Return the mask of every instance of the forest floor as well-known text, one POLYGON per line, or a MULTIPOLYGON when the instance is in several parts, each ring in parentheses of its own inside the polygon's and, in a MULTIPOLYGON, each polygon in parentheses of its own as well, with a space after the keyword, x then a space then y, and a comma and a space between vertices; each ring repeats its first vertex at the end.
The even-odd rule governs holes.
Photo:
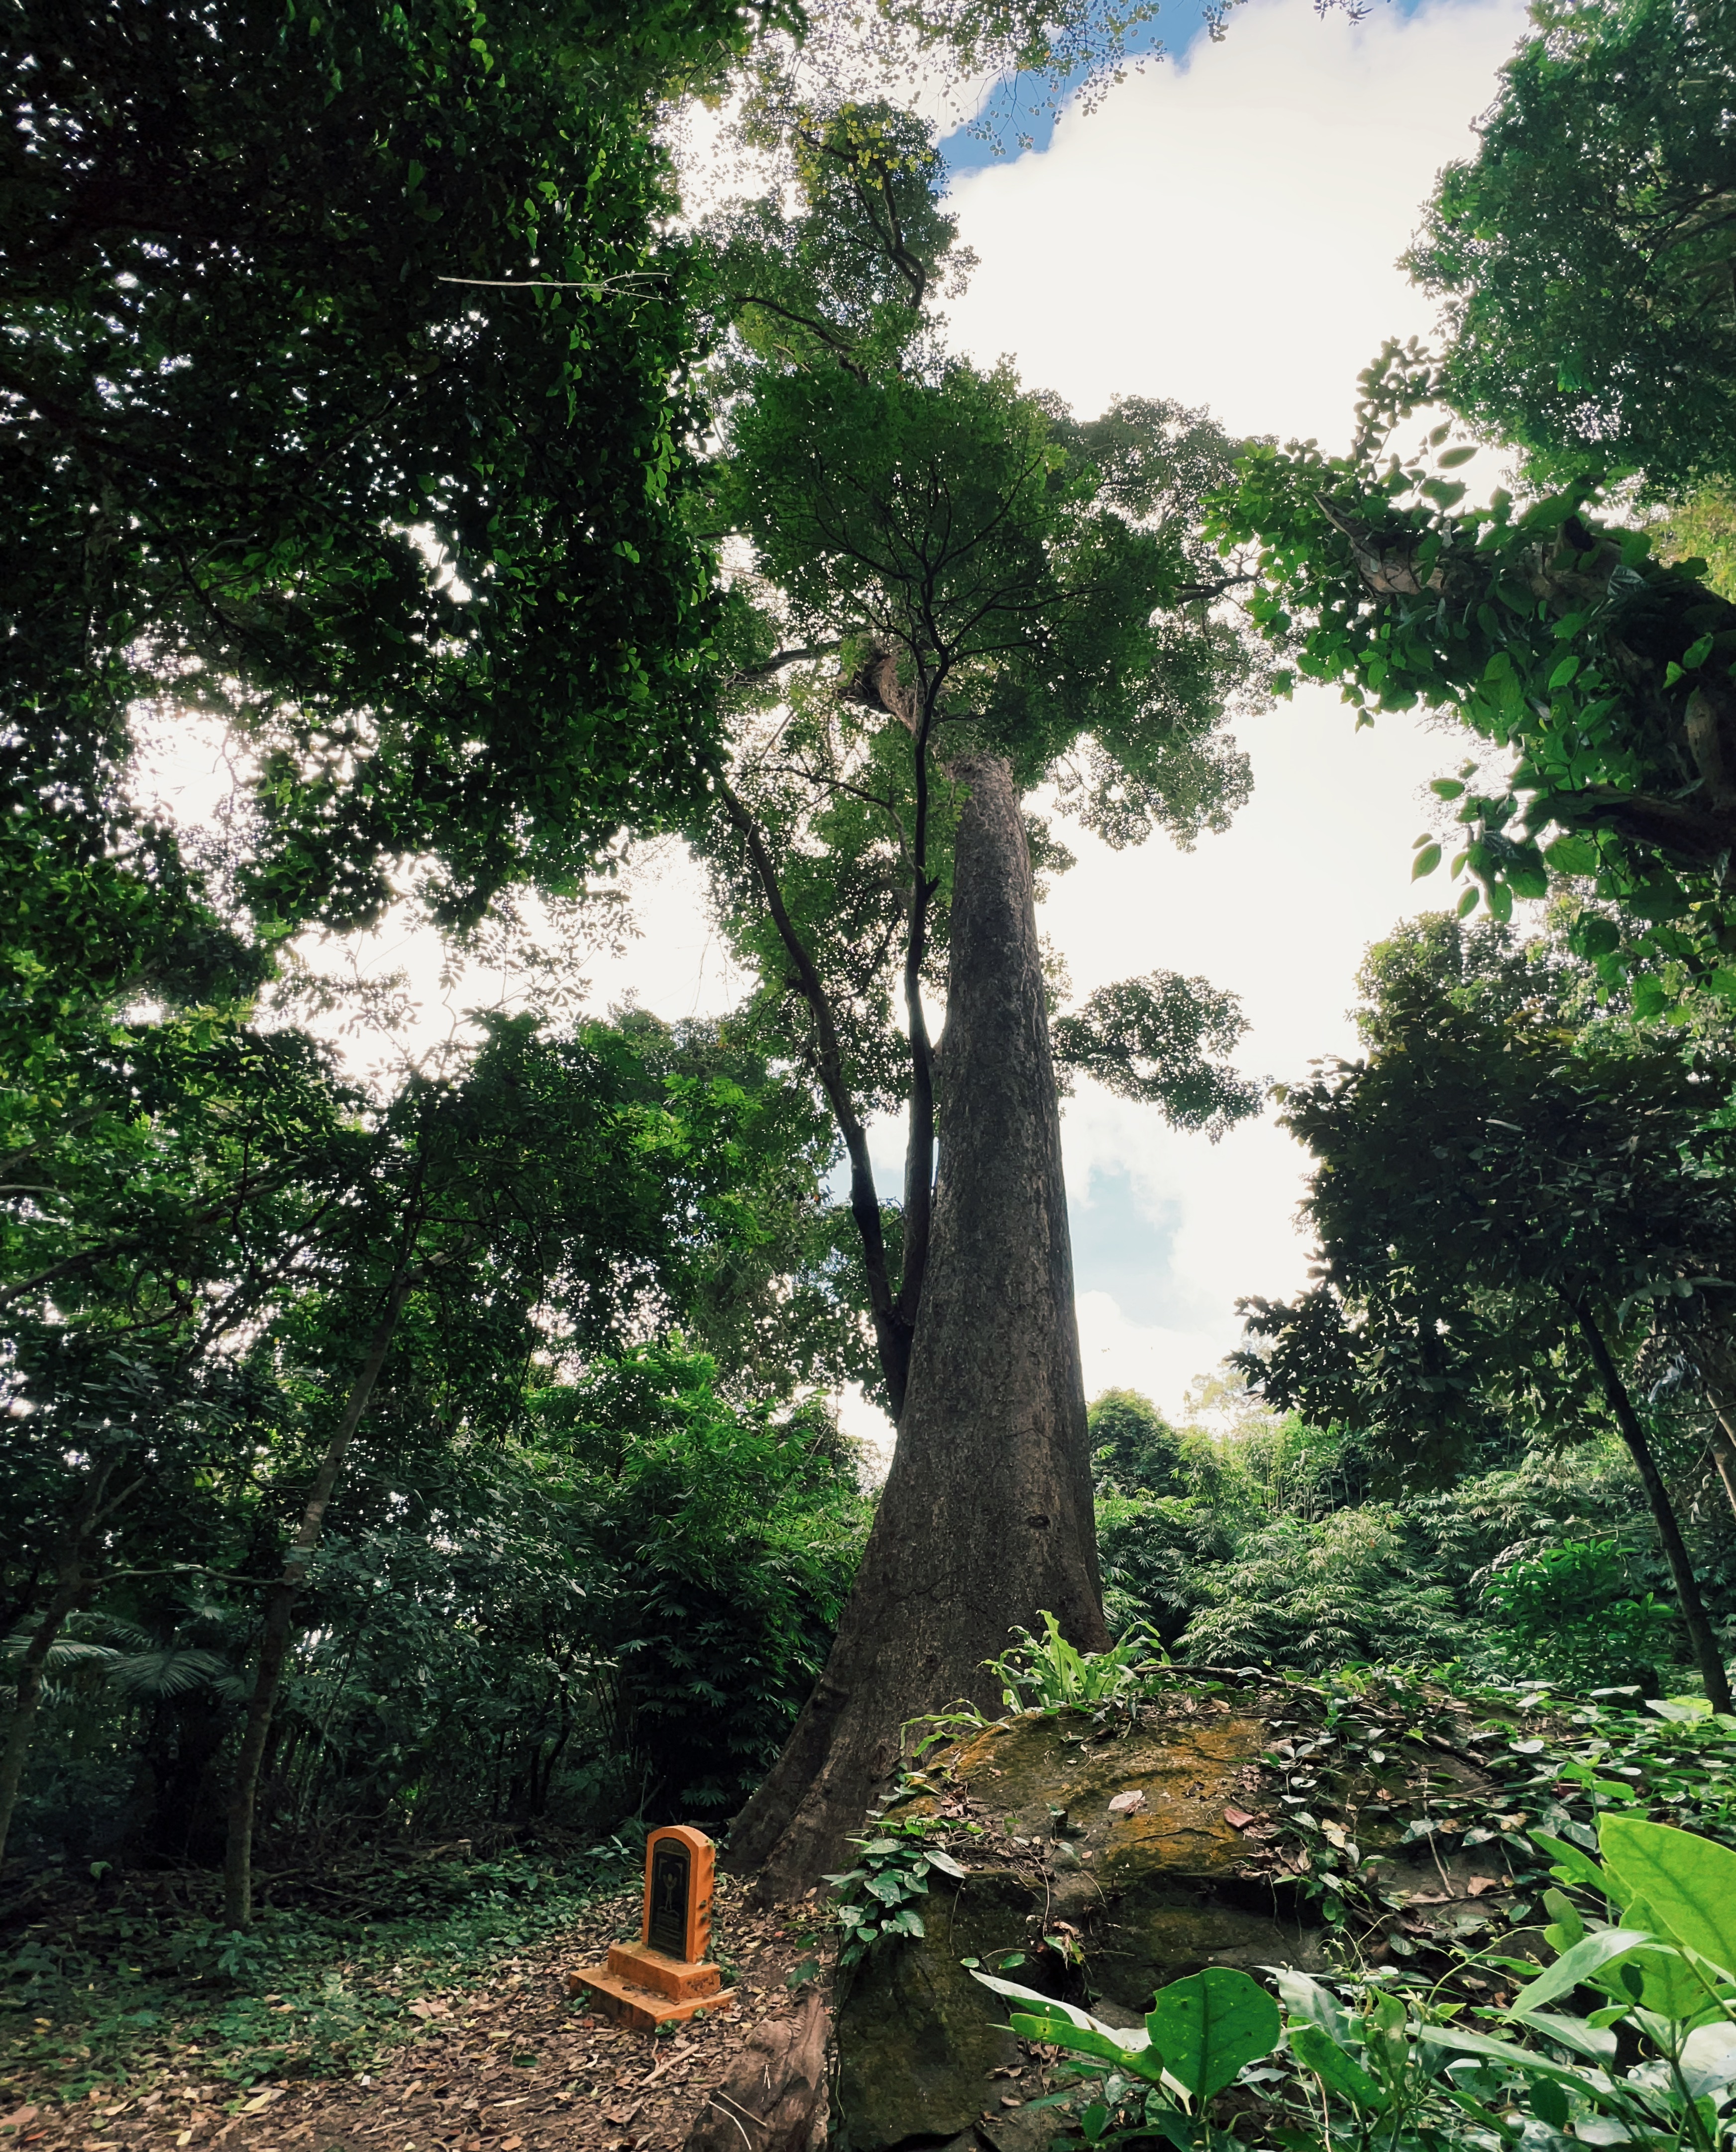
POLYGON ((358 2073, 246 2086, 202 2080, 201 2048, 185 2045, 150 2072, 123 2072, 124 2083, 86 2084, 74 2099, 64 2084, 7 2075, 10 2112, 0 2112, 0 2146, 41 2152, 323 2152, 362 2145, 382 2152, 674 2152, 751 2033, 767 2018, 795 2010, 827 1970, 819 1917, 810 1904, 754 1915, 736 1879, 718 1876, 712 1952, 735 1986, 733 2006, 655 2034, 619 2030, 567 1993, 568 1973, 604 1959, 610 1941, 637 1936, 642 1900, 639 1889, 591 1902, 574 1921, 448 1990, 424 1989, 403 2013, 411 2022, 358 2073))

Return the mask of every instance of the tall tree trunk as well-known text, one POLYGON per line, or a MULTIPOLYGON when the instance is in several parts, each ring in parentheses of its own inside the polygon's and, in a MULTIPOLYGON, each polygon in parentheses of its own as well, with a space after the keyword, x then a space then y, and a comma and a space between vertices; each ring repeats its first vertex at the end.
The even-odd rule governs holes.
POLYGON ((228 1814, 224 1875, 224 1918, 231 1929, 243 1929, 251 1923, 252 1842, 261 1769, 292 1632, 293 1611, 320 1540, 325 1515, 350 1442, 383 1366, 413 1279, 407 1266, 394 1275, 384 1308, 322 1459, 281 1576, 273 1586, 265 1610, 258 1664, 236 1767, 228 1814))
POLYGON ((899 1762, 905 1721, 965 1698, 992 1707, 999 1688, 981 1662, 1005 1651, 1014 1624, 1035 1628, 1047 1609, 1079 1648, 1105 1647, 1058 1110, 1028 849, 1018 793, 1005 761, 984 758, 958 769, 971 789, 957 835, 947 1023, 938 1054, 939 1170, 928 1261, 894 1459, 860 1572, 827 1665, 779 1760, 731 1830, 729 1865, 763 1870, 767 1896, 790 1896, 845 1861, 845 1842, 899 1762))
POLYGON ((1683 1616, 1713 1710, 1727 1715, 1733 1710, 1728 1675, 1708 1618, 1669 1495, 1630 1396, 1601 1330, 1585 1302, 1572 1308, 1614 1415, 1644 1485, 1673 1576, 1683 1616))
POLYGON ((48 1658, 67 1618, 84 1605, 95 1582, 90 1573, 89 1558, 99 1525, 143 1482, 135 1480, 113 1500, 104 1500, 118 1459, 113 1454, 93 1459, 86 1485, 67 1522, 57 1556, 54 1587, 22 1655, 3 1744, 0 1748, 0 1861, 3 1858, 38 1713, 48 1658))

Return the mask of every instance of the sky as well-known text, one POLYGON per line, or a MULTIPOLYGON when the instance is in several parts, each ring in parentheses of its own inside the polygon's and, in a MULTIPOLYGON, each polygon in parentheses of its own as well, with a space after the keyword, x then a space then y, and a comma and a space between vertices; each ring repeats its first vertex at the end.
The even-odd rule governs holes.
MULTIPOLYGON (((1094 416, 1117 393, 1160 394, 1209 407, 1229 429, 1348 444, 1357 375, 1388 335, 1428 332, 1432 310, 1396 266, 1440 165, 1473 149, 1472 121, 1492 100, 1496 71, 1525 28, 1515 0, 1379 1, 1360 24, 1302 0, 1246 0, 1221 43, 1200 38, 1112 90, 1094 114, 1065 113, 1042 149, 995 160, 961 137, 950 198, 981 266, 951 312, 951 341, 982 364, 1010 356, 1025 379, 1094 416)), ((1333 693, 1312 688, 1238 728, 1255 770, 1254 795, 1228 830, 1184 855, 1163 840, 1115 855, 1074 825, 1058 829, 1080 864, 1054 883, 1039 923, 1067 962, 1076 993, 1158 967, 1203 977, 1239 997, 1250 1028, 1237 1058, 1253 1076, 1294 1079, 1317 1057, 1353 1052, 1354 975, 1366 947, 1446 891, 1409 881, 1413 840, 1432 822, 1427 781, 1462 759, 1460 742, 1408 716, 1361 730, 1333 693)), ((1295 1221, 1306 1160, 1267 1114, 1213 1143, 1167 1130, 1159 1114, 1083 1084, 1063 1111, 1087 1394, 1128 1385, 1176 1414, 1192 1377, 1212 1371, 1240 1339, 1239 1296, 1288 1297, 1305 1282, 1308 1247, 1295 1221)), ((632 995, 667 1018, 722 1012, 745 989, 710 930, 698 879, 678 849, 664 845, 633 880, 637 938, 589 966, 591 1007, 632 995)), ((485 980, 443 997, 426 942, 388 933, 357 952, 364 971, 408 966, 422 1005, 394 1041, 406 1051, 448 1034, 463 1007, 489 997, 485 980)), ((187 752, 177 756, 181 812, 201 817, 227 778, 187 752)), ((902 1180, 898 1129, 873 1130, 876 1170, 889 1196, 902 1180)), ((883 1449, 891 1430, 873 1408, 848 1398, 845 1423, 883 1449)))

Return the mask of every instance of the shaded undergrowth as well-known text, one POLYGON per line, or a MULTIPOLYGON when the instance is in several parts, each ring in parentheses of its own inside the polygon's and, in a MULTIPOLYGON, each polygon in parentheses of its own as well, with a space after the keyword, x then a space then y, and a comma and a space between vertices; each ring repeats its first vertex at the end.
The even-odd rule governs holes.
POLYGON ((120 1875, 96 1864, 88 1882, 61 1881, 16 1901, 3 1931, 3 1987, 0 1987, 0 2098, 81 2097, 92 2087, 135 2084, 172 2065, 240 2092, 264 2080, 353 2073, 418 2028, 417 2002, 426 1992, 461 1987, 633 1880, 642 1857, 639 1845, 618 1840, 579 1852, 507 1853, 489 1860, 452 1851, 368 1858, 280 1875, 252 1929, 241 1935, 221 1926, 220 1880, 201 1873, 120 1875))

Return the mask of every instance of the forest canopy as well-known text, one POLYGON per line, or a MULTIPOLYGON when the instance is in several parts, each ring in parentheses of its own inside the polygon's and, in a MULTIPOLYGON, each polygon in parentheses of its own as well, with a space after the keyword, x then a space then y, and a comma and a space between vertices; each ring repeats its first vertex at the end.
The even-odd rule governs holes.
MULTIPOLYGON (((1538 12, 1465 158, 1442 171, 1406 266, 1443 310, 1434 343, 1388 344, 1363 376, 1349 450, 1241 434, 1152 381, 1096 414, 956 345, 946 317, 973 271, 942 147, 900 69, 929 67, 940 98, 1014 70, 1089 104, 1110 89, 1151 12, 1081 0, 840 4, 285 8, 20 0, 5 43, 0 821, 0 1915, 25 1924, 173 1875, 193 1911, 139 1927, 154 1996, 255 1991, 332 1942, 298 1877, 446 1857, 454 1906, 541 1891, 567 1909, 631 1873, 651 1826, 697 1822, 764 1904, 823 1905, 920 1736, 1041 1695, 1045 1664, 1096 1690, 1094 1738, 1190 1668, 1430 1698, 1444 1713, 1662 1708, 1725 1741, 1736 1596, 1736 969, 1731 23, 1723 0, 1583 0, 1538 12), (1038 906, 1077 860, 1221 837, 1254 794, 1243 726, 1307 688, 1333 688, 1359 724, 1433 724, 1446 742, 1413 879, 1454 891, 1365 951, 1350 1051, 1270 1080, 1242 975, 1208 977, 1159 918, 1137 972, 1074 992, 1038 906), (1299 1147, 1308 1282, 1240 1302, 1241 1347, 1178 1405, 1120 1383, 1087 1400, 1062 1133, 1069 1098, 1223 1148, 1263 1115, 1299 1147), (589 957, 632 943, 636 871, 676 859, 740 991, 703 1018, 591 993, 589 957), (411 1038, 407 992, 362 962, 368 932, 425 936, 455 1018, 444 1043, 411 1038), (195 735, 228 759, 230 799, 206 825, 160 802, 163 763, 195 735), (702 112, 727 152, 703 195, 673 145, 702 112), (845 1433, 844 1399, 886 1420, 883 1454, 845 1433), (1477 452, 1509 459, 1505 486, 1470 493, 1477 452)), ((114 1966, 24 1943, 14 2000, 93 1993, 114 1966)), ((1285 1887, 1327 1896, 1326 1855, 1285 1887)))

